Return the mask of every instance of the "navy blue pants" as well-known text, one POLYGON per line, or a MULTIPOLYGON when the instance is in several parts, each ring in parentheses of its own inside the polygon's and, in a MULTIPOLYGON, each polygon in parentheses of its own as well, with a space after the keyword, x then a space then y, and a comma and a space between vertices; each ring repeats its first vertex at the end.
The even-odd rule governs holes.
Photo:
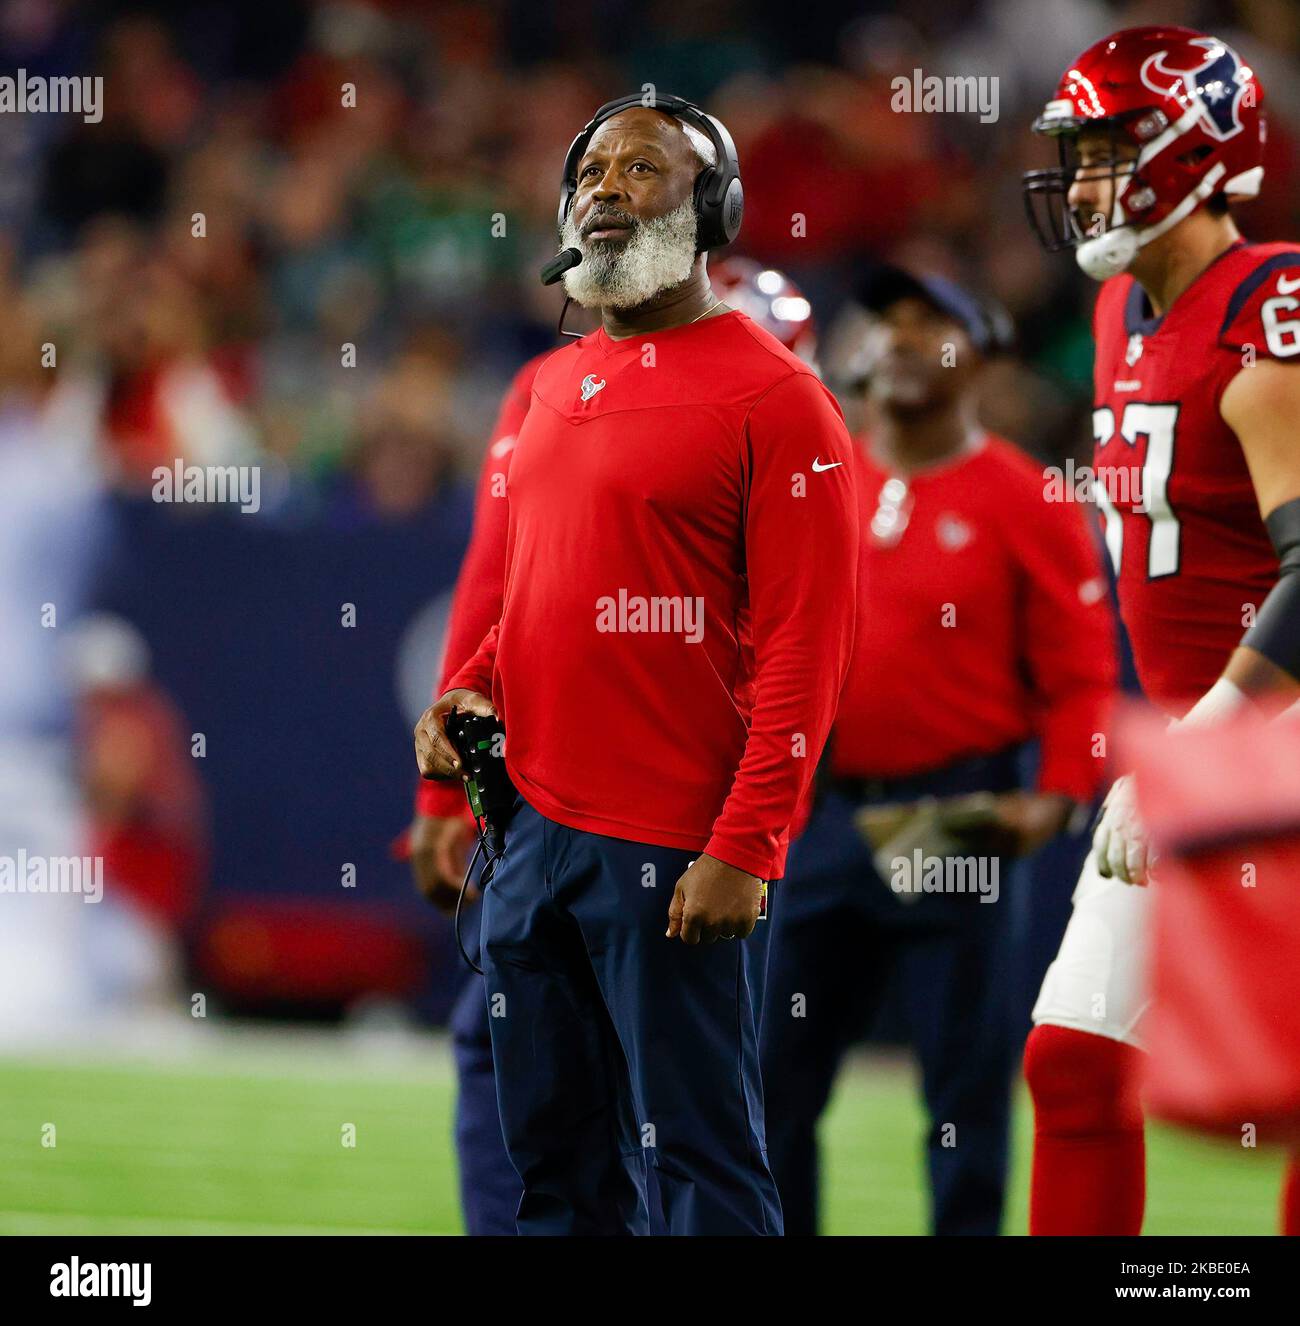
POLYGON ((523 1184, 516 1222, 520 1234, 781 1234, 780 1204, 766 1154, 756 1026, 767 921, 750 939, 690 947, 664 936, 674 885, 696 853, 631 842, 565 828, 543 817, 521 799, 505 838, 505 853, 484 896, 481 932, 486 999, 501 1125, 508 1154, 523 1184), (657 1174, 659 1218, 650 1219, 647 1165, 657 1174))
MULTIPOLYGON (((453 1005, 449 1022, 457 1083, 454 1136, 458 1164, 460 1197, 465 1231, 470 1236, 513 1236, 517 1233, 516 1218, 524 1188, 506 1150, 497 1099, 490 1024, 483 977, 467 968, 463 985, 453 1005)), ((475 904, 461 916, 464 935, 478 934, 480 927, 480 908, 475 904)), ((482 966, 480 946, 476 943, 469 949, 482 966)), ((650 1215, 655 1216, 658 1204, 652 1195, 650 1215)), ((653 1185, 653 1170, 647 1176, 653 1185)))
MULTIPOLYGON (((482 976, 466 969, 465 980, 451 1011, 450 1028, 458 1090, 455 1114, 455 1143, 458 1161, 461 1203, 466 1233, 475 1236, 514 1236, 517 1232, 516 1219, 523 1188, 505 1147, 497 1101, 490 1023, 482 976)), ((771 924, 762 923, 744 944, 744 954, 752 998, 760 1004, 771 924)), ((655 1171, 651 1164, 646 1173, 651 1234, 665 1233, 655 1171)), ((475 933, 479 927, 479 910, 476 906, 462 917, 465 933, 475 933)), ((769 909, 773 905, 776 889, 769 890, 769 909)))
MULTIPOLYGON (((461 1203, 466 1232, 471 1235, 503 1236, 516 1234, 516 1215, 523 1188, 504 1145, 497 1102, 489 1021, 482 977, 466 968, 466 980, 453 1007, 450 1026, 458 1087, 455 1117, 455 1140, 459 1170, 461 1203)), ((469 934, 478 923, 478 908, 461 921, 469 934)))
POLYGON ((989 905, 972 896, 914 895, 903 901, 876 872, 869 849, 851 820, 860 803, 1009 789, 1019 782, 1015 751, 880 789, 852 800, 834 791, 823 795, 803 836, 792 846, 772 937, 761 1040, 769 1151, 789 1234, 817 1233, 818 1173, 816 1129, 845 1051, 869 1031, 892 976, 897 976, 906 1003, 908 1030, 918 1056, 930 1125, 926 1143, 934 1233, 996 1234, 1000 1224, 1007 1165, 1010 1096, 1016 1060, 1013 875, 1007 861, 999 861, 999 900, 989 905))

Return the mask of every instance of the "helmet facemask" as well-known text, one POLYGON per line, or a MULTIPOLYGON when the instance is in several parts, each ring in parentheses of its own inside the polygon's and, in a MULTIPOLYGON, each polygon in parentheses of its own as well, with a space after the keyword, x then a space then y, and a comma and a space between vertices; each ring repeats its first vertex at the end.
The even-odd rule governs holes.
POLYGON ((1117 119, 1077 125, 1035 124, 1036 131, 1049 133, 1057 143, 1059 158, 1058 166, 1029 171, 1023 175, 1023 195, 1029 223, 1046 252, 1074 250, 1079 267, 1094 279, 1103 280, 1123 272, 1130 265, 1142 242, 1137 223, 1127 216, 1121 198, 1137 168, 1137 158, 1123 156, 1119 147, 1133 142, 1117 119), (1082 171, 1090 182, 1108 179, 1111 185, 1111 210, 1109 216, 1097 213, 1085 216, 1069 202, 1069 191, 1082 171), (1104 131, 1109 139, 1104 163, 1082 166, 1079 148, 1080 128, 1104 131))

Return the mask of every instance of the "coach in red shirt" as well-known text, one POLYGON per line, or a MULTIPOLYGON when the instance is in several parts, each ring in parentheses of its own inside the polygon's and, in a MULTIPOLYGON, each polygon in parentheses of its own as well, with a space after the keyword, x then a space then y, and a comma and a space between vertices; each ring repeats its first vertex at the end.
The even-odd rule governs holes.
POLYGON ((1040 846, 1096 795, 1105 753, 1098 743, 1116 673, 1114 632, 1100 556, 1080 506, 1049 502, 1042 468, 975 420, 973 389, 982 361, 997 339, 998 320, 989 308, 949 283, 885 267, 868 280, 858 300, 873 315, 863 339, 870 425, 857 445, 857 484, 862 530, 856 642, 811 822, 793 849, 774 924, 761 1040, 770 1154, 790 1234, 816 1232, 816 1128, 846 1047, 869 1030, 891 972, 899 973, 931 1122, 928 1150, 935 1233, 997 1233, 1000 1218, 1015 1049, 1010 994, 1014 970, 1011 858, 1040 846), (922 803, 983 793, 987 807, 966 805, 961 821, 922 803), (1036 785, 1021 791, 1021 748, 1035 738, 1039 748, 1036 785), (886 826, 885 807, 914 805, 886 826))
POLYGON ((744 315, 714 300, 698 240, 697 178, 718 166, 716 145, 688 118, 640 105, 601 120, 578 157, 564 239, 583 259, 565 278, 568 295, 601 313, 601 329, 552 354, 538 371, 509 472, 506 578, 501 619, 417 727, 417 758, 426 777, 456 772, 442 723, 452 706, 499 714, 506 730, 506 766, 520 794, 500 865, 483 897, 482 943, 503 1134, 524 1189, 517 1220, 521 1234, 646 1232, 644 1161, 653 1161, 670 1233, 781 1233, 780 1207, 767 1161, 753 1009, 739 946, 758 920, 765 884, 783 874, 790 824, 826 738, 851 652, 858 542, 851 445, 835 402, 807 366, 744 315))

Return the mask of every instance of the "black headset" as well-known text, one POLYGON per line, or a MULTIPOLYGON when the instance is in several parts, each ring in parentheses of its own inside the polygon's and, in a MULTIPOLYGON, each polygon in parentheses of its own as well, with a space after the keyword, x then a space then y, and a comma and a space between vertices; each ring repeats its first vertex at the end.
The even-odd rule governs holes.
POLYGON ((558 212, 558 226, 562 230, 577 190, 577 167, 595 131, 601 124, 624 110, 641 107, 663 111, 701 131, 713 142, 718 165, 704 167, 695 180, 693 197, 698 220, 697 252, 719 248, 733 241, 740 229, 744 206, 743 191, 735 146, 730 134, 720 121, 685 99, 669 95, 652 95, 647 93, 624 96, 604 104, 574 139, 565 160, 558 212))

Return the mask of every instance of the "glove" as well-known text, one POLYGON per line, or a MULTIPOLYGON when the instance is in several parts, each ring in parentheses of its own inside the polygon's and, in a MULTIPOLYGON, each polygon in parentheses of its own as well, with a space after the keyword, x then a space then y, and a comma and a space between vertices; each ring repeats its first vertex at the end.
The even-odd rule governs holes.
MULTIPOLYGON (((1145 886, 1157 857, 1149 846, 1145 831, 1138 816, 1134 780, 1131 774, 1117 778, 1107 795, 1093 840, 1093 851, 1099 873, 1106 878, 1117 878, 1128 884, 1145 886)), ((1169 729, 1202 726, 1226 720, 1248 703, 1246 695, 1228 678, 1222 676, 1181 719, 1170 723, 1169 729)))
POLYGON ((1117 878, 1128 884, 1144 886, 1148 883, 1148 873, 1155 862, 1155 856, 1148 845, 1145 831, 1138 817, 1133 775, 1129 774, 1116 779, 1106 798, 1093 840, 1093 852, 1099 873, 1106 878, 1117 878))

